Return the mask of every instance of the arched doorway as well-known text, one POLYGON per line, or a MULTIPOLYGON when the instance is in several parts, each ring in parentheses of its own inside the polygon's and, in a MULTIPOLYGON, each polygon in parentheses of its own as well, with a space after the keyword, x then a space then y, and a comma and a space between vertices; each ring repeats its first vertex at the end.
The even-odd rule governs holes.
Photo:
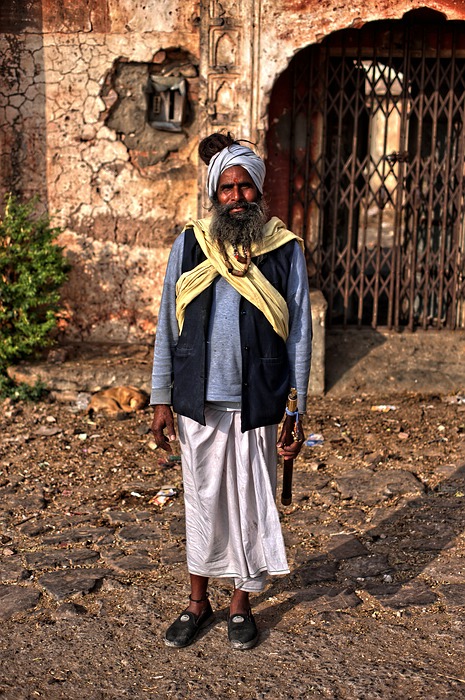
POLYGON ((300 51, 276 82, 271 97, 267 138, 268 168, 267 188, 273 211, 305 239, 311 284, 322 290, 328 302, 328 324, 348 324, 416 328, 465 328, 464 194, 465 116, 465 33, 463 23, 445 21, 441 14, 425 10, 409 12, 402 20, 373 22, 358 30, 346 30, 332 34, 321 43, 300 51))

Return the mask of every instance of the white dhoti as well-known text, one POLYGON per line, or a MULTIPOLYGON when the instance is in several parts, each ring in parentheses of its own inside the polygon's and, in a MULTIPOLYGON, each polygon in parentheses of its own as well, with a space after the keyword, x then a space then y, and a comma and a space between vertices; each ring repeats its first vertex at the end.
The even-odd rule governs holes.
POLYGON ((277 507, 275 502, 277 459, 276 443, 278 426, 268 426, 242 433, 240 411, 222 411, 207 406, 205 410, 206 427, 184 416, 178 416, 179 437, 181 446, 185 502, 187 564, 189 573, 207 577, 232 578, 236 587, 246 591, 260 591, 265 585, 267 574, 278 575, 289 573, 277 507))

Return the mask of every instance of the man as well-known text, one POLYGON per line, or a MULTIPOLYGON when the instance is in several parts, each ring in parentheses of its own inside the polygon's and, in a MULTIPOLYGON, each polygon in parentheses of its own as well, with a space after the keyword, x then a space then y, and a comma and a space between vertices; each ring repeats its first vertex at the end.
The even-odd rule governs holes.
POLYGON ((182 648, 195 640, 201 627, 214 615, 207 594, 209 577, 231 578, 235 581, 228 618, 228 638, 233 649, 249 649, 258 641, 258 631, 250 608, 249 593, 264 589, 267 574, 277 575, 289 572, 275 499, 277 454, 295 459, 304 441, 299 414, 286 415, 278 442, 277 425, 284 415, 290 387, 297 387, 299 413, 305 412, 311 348, 311 321, 306 266, 300 241, 275 217, 268 221, 267 208, 263 200, 264 161, 249 148, 232 139, 231 135, 213 134, 202 141, 198 152, 208 167, 207 189, 213 208, 213 218, 189 222, 173 246, 167 268, 159 316, 154 356, 151 403, 154 407, 152 430, 159 448, 171 452, 170 441, 176 439, 172 409, 177 413, 182 459, 186 520, 186 549, 191 588, 188 606, 166 631, 165 644, 182 648))

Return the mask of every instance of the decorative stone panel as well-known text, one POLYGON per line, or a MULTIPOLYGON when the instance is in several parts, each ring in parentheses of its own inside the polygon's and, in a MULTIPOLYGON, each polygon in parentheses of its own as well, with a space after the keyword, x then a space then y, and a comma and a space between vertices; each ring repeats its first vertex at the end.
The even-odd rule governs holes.
MULTIPOLYGON (((256 77, 256 61, 254 53, 254 20, 258 15, 259 0, 242 0, 242 2, 219 2, 212 0, 201 5, 201 53, 200 58, 201 74, 204 79, 204 89, 199 96, 205 107, 205 118, 202 122, 199 137, 202 138, 215 131, 230 131, 237 138, 253 139, 255 128, 253 117, 253 106, 257 88, 256 77)), ((202 165, 199 172, 200 211, 204 211, 209 202, 205 192, 206 170, 202 165)))

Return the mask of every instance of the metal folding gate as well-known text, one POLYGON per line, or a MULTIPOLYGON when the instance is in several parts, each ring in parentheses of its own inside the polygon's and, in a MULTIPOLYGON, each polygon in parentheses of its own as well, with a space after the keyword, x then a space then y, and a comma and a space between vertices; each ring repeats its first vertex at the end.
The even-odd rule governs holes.
POLYGON ((462 23, 439 21, 436 14, 434 22, 415 23, 404 21, 371 23, 360 30, 347 30, 332 35, 319 46, 313 46, 299 53, 291 64, 294 83, 291 125, 289 213, 288 222, 305 237, 313 285, 321 289, 329 302, 328 323, 399 327, 465 328, 464 195, 465 32, 462 23))

